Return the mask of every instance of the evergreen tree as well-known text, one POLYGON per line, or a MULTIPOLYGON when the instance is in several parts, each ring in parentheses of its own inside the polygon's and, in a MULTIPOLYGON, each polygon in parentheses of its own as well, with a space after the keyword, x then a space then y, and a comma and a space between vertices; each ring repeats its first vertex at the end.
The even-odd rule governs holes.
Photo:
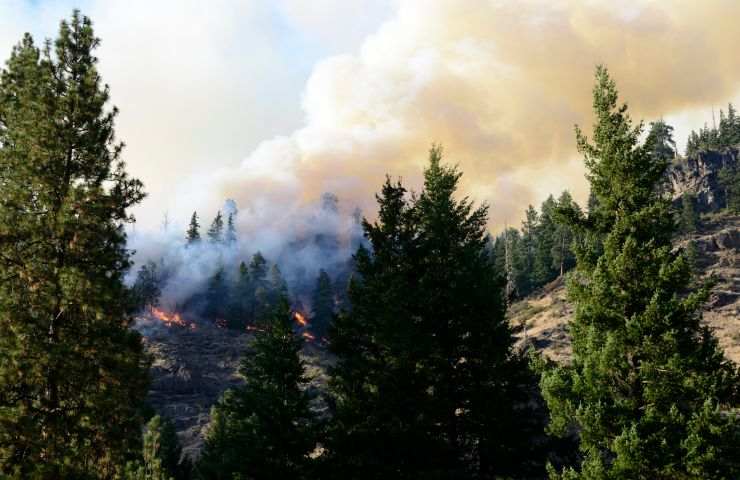
POLYGON ((140 407, 147 389, 146 372, 140 336, 128 327, 131 322, 131 297, 122 280, 131 263, 123 227, 134 220, 126 211, 144 197, 141 182, 128 176, 120 156, 123 146, 114 137, 115 108, 108 110, 109 92, 97 72, 94 50, 98 45, 90 20, 75 11, 70 21, 62 21, 57 39, 39 50, 28 33, 14 49, 0 77, 0 300, 0 478, 108 478, 121 473, 127 454, 137 448, 140 437, 140 407))
POLYGON ((280 299, 289 297, 288 287, 286 282, 278 265, 274 263, 270 269, 269 300, 270 305, 275 305, 280 299))
POLYGON ((556 243, 557 225, 555 217, 557 203, 551 194, 541 205, 539 220, 535 232, 535 249, 532 276, 533 287, 537 288, 551 281, 557 277, 557 272, 553 267, 554 262, 553 257, 553 251, 556 243))
POLYGON ((735 213, 740 213, 740 168, 736 167, 726 166, 719 171, 718 179, 720 184, 723 188, 725 193, 725 204, 727 209, 735 213))
POLYGON ((212 222, 207 233, 210 243, 223 243, 223 230, 224 226, 223 221, 223 217, 220 211, 218 211, 216 216, 212 222))
POLYGON ((198 219, 197 212, 193 212, 186 235, 187 244, 190 245, 198 242, 201 240, 200 231, 200 225, 198 219))
POLYGON ((577 128, 578 148, 584 155, 591 188, 600 203, 595 215, 571 217, 578 228, 604 235, 603 254, 595 258, 587 242, 577 247, 578 267, 569 284, 569 294, 577 308, 570 326, 573 343, 572 365, 545 370, 540 384, 551 413, 550 431, 562 435, 571 427, 579 433, 582 463, 551 477, 569 479, 620 479, 651 478, 672 479, 737 478, 740 473, 737 419, 721 413, 738 389, 738 374, 723 356, 710 332, 700 323, 701 306, 707 297, 707 288, 685 295, 692 271, 684 255, 674 251, 670 242, 675 229, 667 200, 661 197, 658 187, 668 163, 666 159, 652 155, 649 147, 638 143, 643 124, 633 126, 625 105, 617 106, 617 90, 605 67, 598 67, 594 92, 595 127, 592 144, 577 128))
POLYGON ((699 222, 699 215, 696 208, 696 198, 693 194, 687 193, 682 194, 681 203, 680 230, 684 233, 689 233, 694 232, 697 230, 699 222))
POLYGON ((160 281, 157 264, 153 261, 149 261, 140 268, 134 285, 133 292, 139 305, 143 308, 157 307, 161 293, 160 286, 160 281))
POLYGON ((182 453, 175 432, 173 424, 168 420, 157 415, 148 422, 143 440, 142 457, 140 461, 128 463, 124 480, 184 480, 188 478, 189 470, 187 466, 179 464, 182 453))
POLYGON ((327 334, 328 329, 332 322, 334 313, 334 296, 331 279, 326 271, 321 269, 316 281, 316 285, 313 292, 312 301, 313 312, 311 325, 314 333, 317 337, 323 337, 327 334))
POLYGON ((236 230, 234 222, 234 213, 229 213, 227 220, 227 227, 224 239, 227 245, 234 245, 237 241, 237 237, 236 230))
POLYGON ((373 253, 361 247, 356 255, 357 275, 350 288, 351 311, 339 315, 330 335, 330 349, 338 356, 331 383, 337 406, 331 430, 328 458, 332 478, 473 478, 515 474, 527 469, 526 427, 519 422, 534 419, 530 413, 514 410, 527 407, 522 387, 525 368, 512 353, 512 337, 504 316, 503 277, 495 271, 486 241, 487 208, 474 209, 470 201, 454 199, 461 173, 441 164, 441 150, 433 147, 422 193, 409 199, 403 186, 387 180, 379 197, 378 221, 363 224, 373 253))
POLYGON ((228 287, 226 280, 226 273, 223 266, 219 266, 209 280, 205 298, 206 302, 205 315, 217 322, 225 322, 226 320, 229 294, 228 287))
POLYGON ((246 326, 250 325, 252 319, 249 316, 250 308, 254 297, 254 293, 248 267, 244 262, 240 262, 236 281, 229 299, 229 304, 227 316, 227 320, 229 328, 243 330, 246 326))
POLYGON ((267 261, 260 252, 256 252, 253 256, 249 266, 249 274, 252 284, 252 298, 250 304, 250 309, 249 313, 253 321, 258 319, 265 311, 269 301, 270 285, 267 278, 268 268, 267 261))
POLYGON ((676 153, 676 145, 673 139, 673 127, 661 120, 655 122, 651 122, 648 134, 645 142, 645 146, 653 157, 662 161, 669 161, 675 157, 676 153))
POLYGON ((312 433, 314 421, 304 387, 307 381, 304 374, 304 366, 298 355, 303 340, 293 332, 292 318, 287 299, 283 298, 271 310, 269 317, 262 320, 241 363, 240 372, 246 382, 243 386, 227 391, 213 409, 211 425, 206 437, 205 446, 196 470, 201 478, 211 480, 240 478, 259 479, 307 479, 308 455, 315 447, 315 440, 312 433))
MULTIPOLYGON (((552 252, 553 266, 560 277, 575 265, 575 256, 573 252, 573 242, 576 241, 576 234, 570 225, 569 225, 556 213, 557 218, 554 236, 555 240, 553 243, 552 252)), ((582 215, 579 207, 566 189, 557 200, 556 212, 562 212, 566 211, 573 212, 578 216, 582 215)))

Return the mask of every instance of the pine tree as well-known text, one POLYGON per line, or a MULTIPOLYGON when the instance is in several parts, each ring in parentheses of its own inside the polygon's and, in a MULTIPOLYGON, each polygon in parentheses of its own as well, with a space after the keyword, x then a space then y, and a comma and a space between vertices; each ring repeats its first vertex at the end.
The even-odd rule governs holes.
POLYGON ((187 244, 193 244, 198 242, 201 240, 200 231, 200 225, 198 219, 197 212, 193 212, 186 235, 187 244))
POLYGON ((219 323, 226 321, 229 292, 226 280, 226 273, 223 266, 219 266, 209 280, 205 298, 206 302, 205 311, 205 315, 211 319, 219 323))
POLYGON ((143 308, 157 307, 161 293, 160 286, 160 278, 157 265, 154 261, 149 261, 141 267, 137 275, 133 290, 137 303, 143 308))
POLYGON ((683 193, 681 200, 681 206, 680 229, 683 233, 689 233, 694 232, 697 230, 699 222, 699 215, 696 208, 696 198, 693 194, 687 193, 683 193))
POLYGON ((598 67, 593 102, 596 119, 592 144, 577 128, 578 148, 584 155, 591 188, 600 203, 595 215, 572 218, 578 228, 604 235, 603 254, 595 258, 584 243, 577 248, 578 267, 569 284, 569 294, 575 304, 575 318, 569 324, 573 342, 572 365, 546 370, 540 383, 551 414, 550 432, 562 435, 571 427, 580 435, 581 464, 551 477, 569 479, 620 479, 647 478, 673 479, 736 478, 740 473, 737 419, 721 413, 738 389, 738 374, 728 363, 708 329, 700 324, 701 306, 707 297, 707 288, 686 294, 692 272, 684 255, 674 251, 670 242, 675 229, 667 200, 660 195, 658 187, 667 167, 667 159, 652 154, 649 147, 638 142, 643 126, 632 124, 625 105, 617 106, 617 90, 605 67, 598 67))
POLYGON ((250 308, 254 293, 247 265, 241 261, 238 271, 236 281, 232 289, 232 293, 229 298, 227 317, 227 323, 229 328, 243 330, 246 326, 250 325, 252 319, 249 316, 250 308))
POLYGON ((356 255, 357 275, 350 288, 351 311, 339 315, 330 335, 330 347, 338 360, 332 372, 332 388, 336 402, 328 455, 332 478, 463 478, 513 474, 526 469, 526 427, 516 422, 534 418, 527 412, 514 410, 526 406, 523 389, 525 368, 512 353, 512 337, 504 316, 503 277, 495 271, 486 243, 487 208, 476 208, 467 200, 455 200, 460 174, 456 169, 441 164, 441 149, 432 148, 422 193, 409 199, 403 186, 387 180, 379 197, 378 221, 363 225, 373 253, 361 247, 356 255))
POLYGON ((216 216, 212 222, 207 233, 209 240, 212 243, 218 244, 223 242, 223 217, 220 211, 218 211, 216 216))
POLYGON ((723 187, 725 194, 725 205, 728 210, 735 213, 740 213, 740 168, 737 166, 726 166, 721 169, 718 176, 719 184, 723 187))
POLYGON ((144 436, 141 460, 129 463, 124 476, 125 480, 185 480, 188 476, 189 472, 186 466, 181 466, 180 459, 182 452, 174 430, 174 427, 170 421, 157 415, 148 422, 144 436))
POLYGON ((236 230, 234 222, 234 213, 229 213, 227 220, 227 226, 225 235, 224 239, 227 245, 234 245, 237 241, 237 237, 236 230))
POLYGON ((246 382, 243 386, 227 391, 213 409, 211 425, 206 437, 205 447, 196 469, 201 478, 211 480, 239 478, 262 479, 295 479, 308 478, 308 454, 316 447, 313 432, 314 419, 309 407, 309 400, 304 388, 306 381, 303 363, 298 356, 303 340, 293 332, 292 318, 287 299, 283 298, 259 324, 259 328, 241 363, 240 372, 246 382))
POLYGON ((70 21, 62 21, 57 39, 39 50, 28 33, 14 49, 0 77, 0 323, 0 476, 7 478, 107 478, 120 473, 127 453, 137 448, 141 424, 140 407, 147 389, 146 370, 139 334, 130 330, 132 299, 122 280, 131 263, 123 227, 134 220, 126 210, 143 199, 142 183, 129 177, 120 156, 123 147, 114 137, 115 108, 107 109, 109 94, 97 71, 94 51, 98 44, 90 20, 75 11, 70 21))
MULTIPOLYGON (((562 219, 559 213, 556 213, 557 220, 554 235, 555 239, 552 249, 553 267, 555 268, 558 275, 561 276, 575 265, 575 257, 573 251, 573 242, 576 241, 576 234, 570 225, 562 219)), ((580 208, 567 190, 562 192, 561 196, 557 200, 556 212, 574 212, 576 216, 580 216, 581 212, 580 208)))
POLYGON ((532 280, 535 288, 542 286, 554 279, 557 275, 557 271, 553 268, 553 252, 556 241, 557 226, 555 214, 557 203, 551 194, 541 205, 539 219, 535 232, 535 247, 532 280))
POLYGON ((653 157, 662 161, 669 161, 675 157, 676 153, 676 145, 673 139, 673 127, 661 120, 655 122, 651 122, 649 132, 645 141, 645 146, 653 157))
POLYGON ((311 318, 311 326, 314 333, 317 337, 324 337, 327 333, 328 329, 332 322, 334 314, 334 297, 331 279, 326 271, 321 269, 316 281, 316 285, 313 292, 312 299, 313 314, 311 318))

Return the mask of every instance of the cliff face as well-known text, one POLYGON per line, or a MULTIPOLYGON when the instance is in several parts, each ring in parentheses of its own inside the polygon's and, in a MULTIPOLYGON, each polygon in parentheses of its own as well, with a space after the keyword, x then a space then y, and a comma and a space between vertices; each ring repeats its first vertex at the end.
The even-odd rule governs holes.
POLYGON ((718 182, 718 173, 723 167, 737 164, 738 158, 738 150, 733 148, 723 152, 713 151, 700 152, 696 156, 687 158, 679 158, 669 169, 667 173, 668 182, 671 189, 674 200, 678 201, 686 192, 696 195, 698 210, 702 212, 716 211, 725 206, 725 194, 718 182))
MULTIPOLYGON (((703 313, 703 320, 712 329, 728 359, 740 364, 740 216, 724 214, 716 215, 706 217, 699 231, 678 240, 676 245, 683 246, 693 242, 697 253, 695 267, 700 278, 714 277, 716 281, 710 300, 703 313)), ((519 346, 530 344, 556 362, 568 362, 572 354, 568 326, 573 314, 573 308, 568 301, 564 282, 560 278, 547 286, 538 293, 513 305, 509 313, 510 322, 515 330, 519 346)))

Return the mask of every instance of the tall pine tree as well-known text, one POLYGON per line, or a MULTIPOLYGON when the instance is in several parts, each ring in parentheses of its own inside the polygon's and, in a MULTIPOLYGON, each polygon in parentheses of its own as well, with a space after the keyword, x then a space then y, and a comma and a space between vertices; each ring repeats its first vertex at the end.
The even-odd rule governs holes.
POLYGON ((573 427, 580 437, 582 464, 551 477, 569 479, 731 479, 740 476, 738 423, 733 416, 722 413, 738 390, 738 377, 707 328, 700 323, 701 307, 707 296, 707 288, 687 293, 692 272, 685 256, 673 250, 671 241, 675 228, 667 200, 661 196, 659 186, 668 162, 666 157, 652 154, 651 145, 638 142, 644 125, 633 126, 625 105, 619 106, 615 84, 604 67, 597 68, 593 107, 596 118, 592 143, 577 128, 578 148, 584 155, 593 194, 598 198, 599 209, 587 216, 571 215, 577 227, 604 237, 603 254, 595 257, 588 242, 579 246, 577 271, 569 283, 569 293, 577 310, 570 326, 573 342, 573 364, 548 370, 542 375, 542 389, 551 411, 550 431, 561 434, 573 427))
POLYGON ((211 243, 222 243, 224 239, 223 236, 223 232, 224 226, 222 212, 218 211, 216 216, 212 222, 207 232, 208 238, 211 243))
POLYGON ((516 409, 526 407, 524 388, 526 368, 512 352, 513 339, 504 315, 503 276, 495 271, 486 236, 487 208, 474 208, 471 201, 455 199, 461 173, 441 163, 441 149, 432 148, 422 193, 409 199, 403 186, 387 181, 378 199, 380 209, 377 222, 363 224, 373 252, 361 248, 356 255, 357 276, 350 289, 351 311, 339 316, 330 336, 331 349, 338 357, 331 384, 337 404, 328 455, 334 478, 472 478, 521 473, 527 469, 526 424, 533 416, 516 409))
POLYGON ((201 238, 200 233, 200 225, 198 219, 197 212, 193 212, 186 235, 187 244, 193 244, 199 242, 201 238))
POLYGON ((211 480, 241 478, 258 480, 308 478, 308 455, 314 450, 315 442, 312 432, 314 423, 305 386, 304 366, 298 355, 303 340, 293 332, 292 317, 287 300, 284 296, 259 323, 254 338, 241 363, 240 373, 245 379, 244 386, 227 391, 213 409, 211 425, 206 438, 205 447, 196 468, 199 478, 211 480))
POLYGON ((0 315, 0 476, 8 478, 109 478, 119 473, 129 452, 138 448, 141 420, 139 409, 147 389, 146 372, 139 335, 128 328, 131 321, 131 297, 122 280, 130 264, 124 225, 134 220, 126 211, 143 198, 141 182, 128 176, 120 156, 123 146, 114 137, 115 108, 108 109, 109 90, 98 74, 94 52, 99 43, 89 19, 75 11, 70 22, 62 21, 58 38, 39 51, 28 34, 13 50, 0 79, 0 315))

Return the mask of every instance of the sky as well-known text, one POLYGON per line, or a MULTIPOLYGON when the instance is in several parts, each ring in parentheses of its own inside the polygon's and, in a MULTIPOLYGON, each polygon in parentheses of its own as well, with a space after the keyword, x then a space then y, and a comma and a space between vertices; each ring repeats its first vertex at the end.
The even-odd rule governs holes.
POLYGON ((634 0, 625 2, 548 0, 500 1, 474 0, 157 0, 0 0, 0 55, 5 58, 24 32, 30 31, 37 40, 54 36, 60 20, 77 8, 90 17, 102 42, 98 52, 101 76, 110 85, 113 103, 120 109, 116 135, 127 144, 124 155, 130 172, 143 181, 150 196, 134 210, 140 229, 158 229, 165 211, 176 225, 185 225, 193 209, 210 218, 228 197, 237 200, 244 225, 254 228, 286 218, 327 191, 336 193, 347 211, 357 206, 372 217, 374 197, 386 175, 401 176, 406 184, 418 190, 429 146, 442 143, 447 160, 463 170, 462 193, 490 205, 491 229, 520 223, 525 208, 567 188, 582 202, 588 190, 580 157, 575 150, 574 123, 590 130, 591 89, 595 64, 604 63, 610 70, 635 120, 664 119, 675 126, 678 144, 728 102, 740 100, 739 2, 731 0, 634 0))

